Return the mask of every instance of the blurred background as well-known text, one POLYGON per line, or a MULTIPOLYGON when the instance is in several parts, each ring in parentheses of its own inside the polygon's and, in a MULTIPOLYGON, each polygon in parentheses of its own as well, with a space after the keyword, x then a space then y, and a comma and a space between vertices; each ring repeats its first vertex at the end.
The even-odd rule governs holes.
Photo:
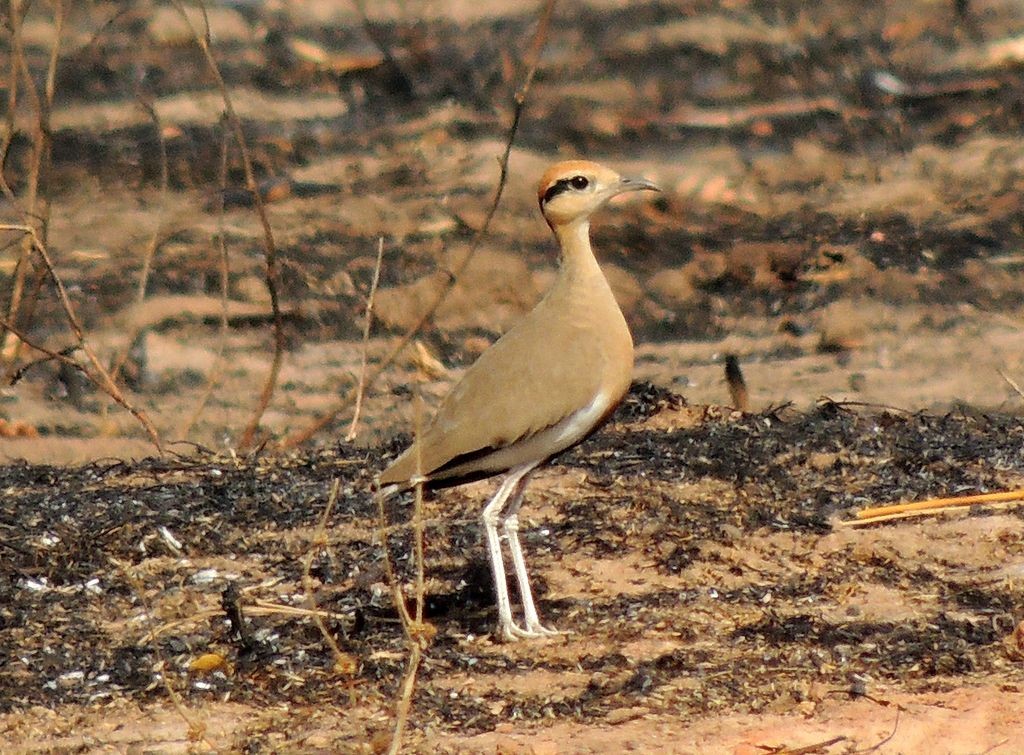
MULTIPOLYGON (((151 2, 42 2, 4 5, 2 20, 3 179, 0 217, 0 307, 6 326, 0 411, 3 457, 55 461, 151 452, 144 426, 95 385, 106 370, 126 401, 146 414, 164 443, 184 439, 219 449, 236 447, 268 381, 276 333, 266 275, 267 233, 247 184, 239 126, 273 239, 284 353, 256 438, 279 440, 306 427, 356 385, 363 353, 363 323, 380 240, 384 254, 366 357, 375 364, 445 286, 484 220, 498 182, 499 162, 537 32, 540 6, 505 0, 358 3, 251 1, 185 7, 151 2), (34 250, 22 228, 32 227, 51 262, 34 250), (80 347, 69 312, 81 327, 88 350, 80 347), (208 22, 210 59, 199 43, 208 22)), ((729 403, 723 360, 733 354, 746 377, 751 410, 789 402, 805 408, 824 396, 908 408, 1019 411, 1024 378, 1021 127, 1024 114, 1024 6, 1015 0, 625 2, 580 0, 556 5, 509 163, 510 175, 490 231, 462 277, 410 351, 368 388, 358 441, 375 443, 407 424, 410 383, 432 396, 538 299, 553 274, 555 246, 536 208, 534 185, 549 161, 581 156, 657 180, 666 190, 659 198, 614 205, 595 220, 594 242, 639 343, 637 375, 702 403, 729 403)), ((313 437, 324 442, 343 434, 349 414, 313 437)))

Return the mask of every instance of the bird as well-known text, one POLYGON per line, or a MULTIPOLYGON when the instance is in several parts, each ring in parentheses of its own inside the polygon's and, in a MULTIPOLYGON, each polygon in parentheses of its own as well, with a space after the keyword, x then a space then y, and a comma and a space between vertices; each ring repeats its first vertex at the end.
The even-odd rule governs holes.
POLYGON ((479 356, 452 388, 410 446, 379 475, 376 482, 380 494, 388 496, 422 483, 427 488, 441 488, 502 474, 502 480, 481 515, 494 584, 498 616, 496 636, 505 642, 563 634, 541 623, 532 594, 519 535, 518 515, 530 477, 543 464, 587 437, 607 419, 630 388, 633 369, 633 342, 626 320, 595 257, 590 240, 590 217, 613 197, 626 192, 660 189, 653 182, 641 177, 623 177, 610 168, 583 159, 555 163, 542 175, 537 192, 540 210, 560 246, 559 270, 551 286, 536 306, 479 356), (514 620, 507 585, 502 539, 506 540, 522 606, 522 624, 514 620))

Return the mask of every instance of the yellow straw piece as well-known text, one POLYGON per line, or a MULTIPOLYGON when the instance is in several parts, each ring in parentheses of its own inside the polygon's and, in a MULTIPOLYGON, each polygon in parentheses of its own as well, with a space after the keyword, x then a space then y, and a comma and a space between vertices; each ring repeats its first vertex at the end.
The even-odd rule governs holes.
POLYGON ((944 498, 937 498, 914 502, 867 508, 856 512, 857 519, 864 519, 903 513, 913 511, 919 511, 971 505, 979 503, 1009 501, 1024 499, 1024 488, 1011 491, 944 498))

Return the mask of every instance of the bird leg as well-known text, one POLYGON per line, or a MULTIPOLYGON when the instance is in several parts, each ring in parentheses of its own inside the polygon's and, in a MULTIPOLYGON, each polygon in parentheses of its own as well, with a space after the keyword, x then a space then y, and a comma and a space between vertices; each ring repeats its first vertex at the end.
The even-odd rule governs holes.
MULTIPOLYGON (((518 535, 519 526, 517 513, 512 513, 505 518, 503 525, 503 530, 508 541, 518 585, 524 613, 525 635, 531 637, 552 636, 562 634, 558 630, 547 627, 541 624, 534 602, 526 568, 524 555, 518 535)), ((523 497, 520 492, 519 498, 523 497)))
POLYGON ((518 524, 516 513, 520 505, 529 474, 538 464, 534 463, 512 468, 483 511, 482 517, 494 581, 498 613, 498 634, 503 640, 510 641, 522 638, 532 638, 544 636, 551 633, 540 625, 525 569, 525 563, 518 537, 518 524), (504 561, 497 526, 500 521, 503 526, 503 531, 509 543, 524 609, 526 624, 525 628, 517 626, 513 620, 507 585, 504 561), (513 523, 509 528, 509 515, 504 513, 506 507, 511 508, 513 523))
POLYGON ((498 612, 498 633, 508 639, 515 628, 513 622, 500 541, 497 531, 497 525, 500 520, 500 511, 518 480, 510 476, 504 479, 482 513, 482 520, 490 559, 498 612))
POLYGON ((559 631, 542 625, 534 603, 523 551, 519 537, 519 529, 518 512, 521 506, 530 475, 526 474, 521 478, 505 507, 502 530, 508 542, 523 608, 525 629, 529 637, 553 636, 561 633, 559 631))

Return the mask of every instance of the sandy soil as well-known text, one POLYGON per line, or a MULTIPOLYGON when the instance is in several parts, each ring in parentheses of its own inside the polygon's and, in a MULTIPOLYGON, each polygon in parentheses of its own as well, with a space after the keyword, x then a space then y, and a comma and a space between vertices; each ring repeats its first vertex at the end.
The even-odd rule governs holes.
MULTIPOLYGON (((215 52, 251 149, 279 253, 286 350, 274 396, 260 424, 260 454, 236 453, 274 350, 262 231, 233 146, 221 186, 222 99, 176 15, 149 3, 80 6, 69 12, 55 84, 47 246, 91 347, 157 429, 168 453, 159 459, 138 422, 80 375, 24 345, 0 394, 0 638, 0 727, 7 752, 384 751, 407 653, 382 575, 369 482, 411 427, 415 392, 434 402, 474 357, 536 301, 553 275, 553 244, 535 206, 534 182, 551 160, 582 155, 658 181, 664 194, 614 203, 595 223, 594 241, 637 340, 636 390, 609 428, 544 472, 530 490, 527 545, 544 615, 571 635, 514 647, 491 642, 493 612, 476 519, 488 482, 447 491, 428 502, 428 619, 439 632, 426 652, 406 734, 410 751, 540 753, 603 752, 1024 752, 1024 519, 1013 505, 860 529, 843 525, 854 509, 873 503, 1019 487, 1024 479, 1022 242, 1024 13, 1016 2, 769 4, 717 1, 690 6, 594 1, 558 7, 511 159, 508 182, 489 235, 413 348, 369 387, 356 440, 342 444, 349 412, 298 450, 282 442, 332 408, 356 382, 363 354, 376 365, 449 279, 485 218, 536 14, 516 3, 377 3, 367 27, 347 3, 264 3, 211 7, 215 52), (309 552, 315 597, 356 672, 342 674, 310 617, 278 610, 306 606, 303 566, 309 552), (735 411, 722 371, 726 355, 736 355, 749 388, 748 412, 735 411), (372 336, 362 344, 363 318, 379 238, 385 247, 372 336), (221 593, 236 585, 250 638, 230 624, 221 593), (324 545, 317 526, 335 478, 342 482, 324 545), (193 664, 206 653, 226 661, 203 672, 193 664)), ((3 173, 15 196, 0 198, 0 223, 23 223, 31 184, 33 105, 21 92, 3 173)), ((38 295, 17 322, 31 342, 58 351, 76 343, 50 279, 41 276, 38 295)), ((20 32, 30 69, 41 79, 56 30, 48 6, 33 7, 20 32)), ((5 310, 17 271, 19 234, 1 230, 0 280, 5 310)), ((391 541, 395 555, 407 554, 407 531, 391 541)))

